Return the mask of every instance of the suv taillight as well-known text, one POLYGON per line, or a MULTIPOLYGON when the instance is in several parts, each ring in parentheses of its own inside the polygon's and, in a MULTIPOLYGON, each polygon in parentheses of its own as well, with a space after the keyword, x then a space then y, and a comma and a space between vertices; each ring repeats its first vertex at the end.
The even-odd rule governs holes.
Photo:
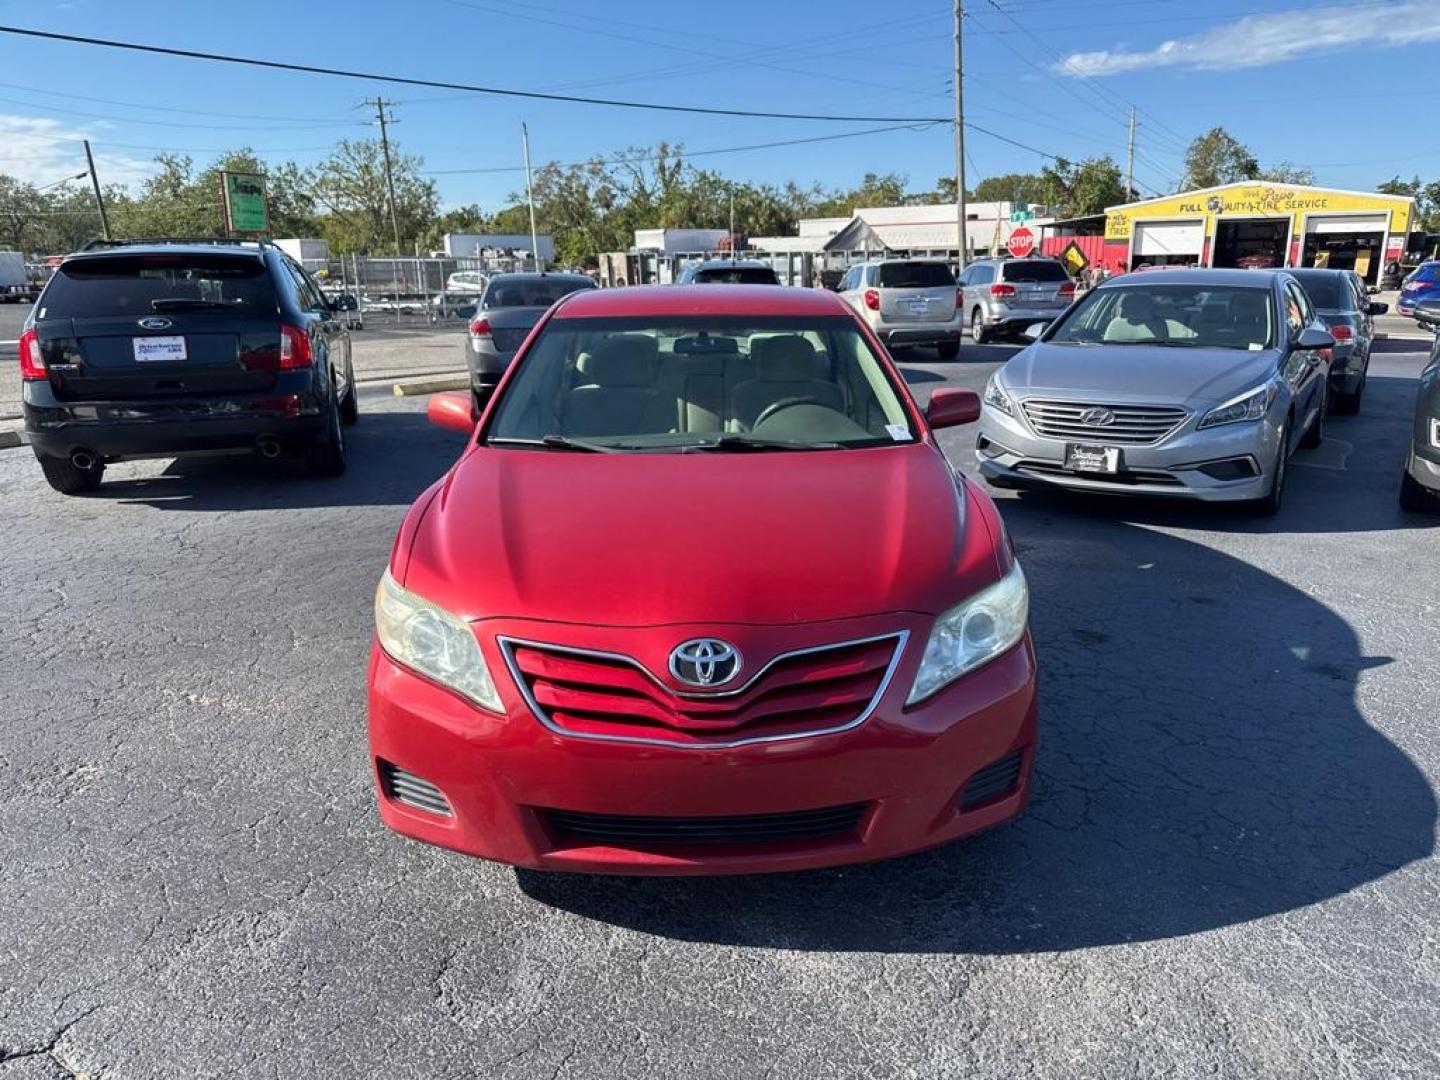
POLYGON ((1016 288, 1012 285, 1000 283, 1001 284, 993 284, 989 287, 990 295, 994 297, 1014 297, 1017 293, 1016 288))
POLYGON ((304 330, 289 325, 281 324, 280 370, 300 369, 311 366, 314 358, 309 337, 304 330))
POLYGON ((963 289, 957 289, 955 295, 955 305, 956 309, 962 309, 964 302, 964 298, 963 289))
POLYGON ((1349 343, 1353 338, 1353 331, 1351 327, 1345 324, 1337 324, 1329 328, 1331 334, 1337 343, 1349 343))
POLYGON ((492 333, 488 319, 482 317, 472 321, 470 325, 469 331, 472 336, 481 337, 490 337, 492 333))
POLYGON ((31 381, 42 381, 48 379, 48 372, 43 357, 37 331, 33 328, 24 332, 18 342, 19 348, 20 370, 22 380, 31 381))
POLYGON ((873 289, 866 289, 863 295, 863 301, 867 309, 874 311, 880 311, 880 299, 878 291, 873 289))
POLYGON ((1073 299, 1076 291, 1076 287, 1074 281, 1066 281, 1059 286, 1058 293, 1060 297, 1073 299))

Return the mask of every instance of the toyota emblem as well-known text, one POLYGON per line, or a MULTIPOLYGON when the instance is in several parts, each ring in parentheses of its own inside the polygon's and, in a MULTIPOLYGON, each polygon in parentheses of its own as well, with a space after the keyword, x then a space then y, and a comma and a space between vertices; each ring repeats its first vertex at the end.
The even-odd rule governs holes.
POLYGON ((741 658, 737 648, 723 640, 711 638, 699 638, 684 641, 671 652, 669 660, 669 672, 680 682, 699 687, 706 687, 723 684, 735 678, 741 668, 741 658))
POLYGON ((1096 427, 1107 426, 1113 423, 1116 418, 1114 413, 1111 409, 1103 407, 1092 407, 1084 410, 1080 413, 1080 419, 1083 424, 1096 427))
POLYGON ((162 330, 170 328, 173 326, 172 320, 162 317, 146 317, 138 320, 138 325, 142 328, 148 330, 162 330))

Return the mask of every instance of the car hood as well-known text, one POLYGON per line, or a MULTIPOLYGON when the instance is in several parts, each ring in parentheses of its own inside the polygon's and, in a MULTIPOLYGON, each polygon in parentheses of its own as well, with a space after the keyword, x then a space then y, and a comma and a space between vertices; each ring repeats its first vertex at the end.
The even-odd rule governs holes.
POLYGON ((1276 350, 1246 351, 1214 348, 1192 349, 1157 346, 1058 345, 1035 342, 1009 361, 1002 370, 1005 384, 1022 397, 1054 394, 1068 399, 1085 400, 1167 402, 1204 402, 1220 400, 1262 381, 1275 371, 1280 354, 1276 350))
POLYGON ((792 624, 902 611, 938 613, 997 579, 1001 568, 984 514, 971 511, 966 488, 934 445, 916 444, 865 450, 761 453, 597 454, 474 447, 452 470, 419 526, 404 570, 403 585, 467 618, 506 616, 589 625, 639 626, 686 623, 792 624))

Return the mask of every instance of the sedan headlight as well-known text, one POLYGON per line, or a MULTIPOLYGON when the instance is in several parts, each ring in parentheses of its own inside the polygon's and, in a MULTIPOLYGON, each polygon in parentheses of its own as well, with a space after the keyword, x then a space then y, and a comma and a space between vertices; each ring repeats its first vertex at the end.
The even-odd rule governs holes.
POLYGON ((1278 385, 1272 381, 1234 397, 1206 413, 1198 424, 1198 428, 1202 429, 1236 422, 1260 420, 1265 416, 1278 393, 1278 385))
POLYGON ((906 705, 912 705, 932 695, 946 685, 1004 653, 1019 641, 1025 632, 1028 616, 1028 586, 1018 561, 1000 581, 937 617, 906 705))
POLYGON ((495 712, 504 710, 480 650, 478 640, 470 626, 460 618, 400 586, 394 579, 387 568, 376 590, 375 609, 377 636, 383 650, 397 662, 463 695, 482 707, 495 712))
POLYGON ((1014 416, 1012 403, 998 377, 998 372, 992 374, 986 385, 983 396, 983 402, 1008 415, 1014 416))

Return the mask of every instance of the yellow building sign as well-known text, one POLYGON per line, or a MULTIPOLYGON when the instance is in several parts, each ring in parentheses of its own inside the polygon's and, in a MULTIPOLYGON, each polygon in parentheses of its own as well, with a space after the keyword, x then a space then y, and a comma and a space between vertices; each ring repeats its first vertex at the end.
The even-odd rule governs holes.
POLYGON ((1204 219, 1206 235, 1213 236, 1214 219, 1219 216, 1246 217, 1291 217, 1296 235, 1303 229, 1305 216, 1313 214, 1368 213, 1390 213, 1390 235, 1408 233, 1411 202, 1408 198, 1277 184, 1251 183, 1184 193, 1171 197, 1112 208, 1106 212, 1106 240, 1127 241, 1137 220, 1204 219))

